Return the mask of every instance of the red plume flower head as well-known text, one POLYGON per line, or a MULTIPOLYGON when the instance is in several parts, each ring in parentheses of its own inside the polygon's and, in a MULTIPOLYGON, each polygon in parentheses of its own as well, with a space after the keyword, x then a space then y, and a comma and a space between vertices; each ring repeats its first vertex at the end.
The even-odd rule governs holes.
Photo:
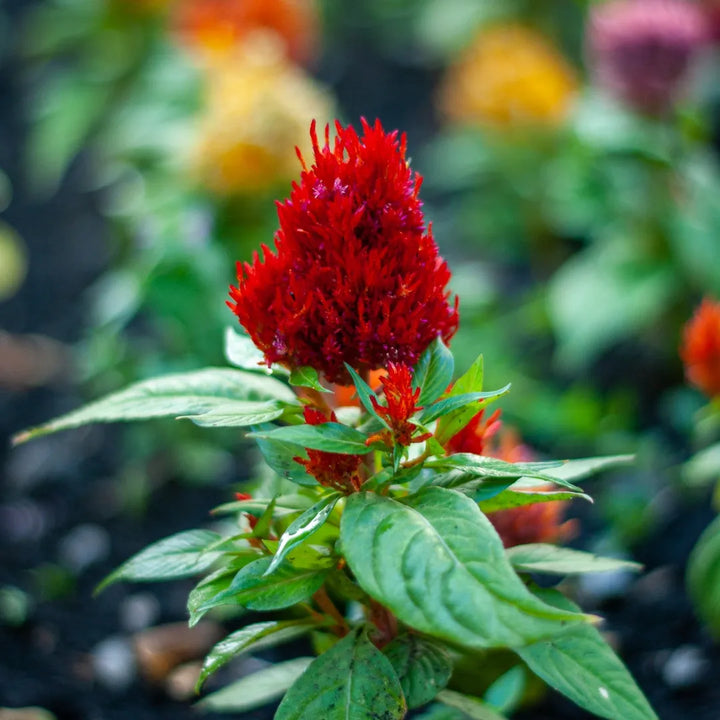
MULTIPOLYGON (((360 455, 345 454, 307 449, 308 459, 298 457, 292 458, 297 462, 305 467, 306 471, 316 479, 323 486, 330 487, 345 493, 358 491, 362 482, 359 472, 362 459, 360 455)), ((334 412, 330 412, 329 416, 323 412, 309 406, 304 406, 304 420, 310 425, 318 425, 329 421, 336 422, 337 419, 334 412)))
POLYGON ((383 432, 379 434, 380 439, 390 446, 397 444, 407 447, 414 442, 420 442, 430 437, 431 433, 424 434, 416 438, 412 437, 417 427, 408 420, 422 408, 416 405, 420 395, 420 388, 412 389, 412 372, 410 367, 401 363, 389 363, 387 374, 381 378, 386 405, 382 405, 373 397, 371 401, 374 409, 378 415, 384 419, 390 428, 390 432, 383 432))
POLYGON ((407 161, 405 135, 384 131, 379 121, 372 126, 362 120, 362 135, 336 122, 336 135, 332 144, 327 126, 323 145, 319 144, 314 123, 311 127, 314 161, 309 169, 304 163, 300 183, 294 185, 289 199, 277 204, 280 227, 275 236, 275 253, 263 245, 263 258, 256 253, 252 263, 238 264, 238 286, 231 288, 229 305, 269 363, 279 363, 291 368, 309 365, 322 372, 331 383, 351 384, 344 362, 361 372, 383 368, 393 362, 414 365, 423 351, 438 335, 447 342, 454 335, 458 323, 457 300, 451 304, 447 285, 451 275, 424 223, 419 193, 421 178, 411 170, 407 161))
POLYGON ((705 298, 689 322, 685 326, 682 345, 680 349, 680 354, 685 366, 686 378, 710 398, 720 397, 720 303, 705 298))
POLYGON ((612 0, 592 7, 588 29, 588 50, 594 73, 600 85, 635 109, 650 114, 660 114, 670 108, 683 88, 692 62, 698 51, 708 39, 707 19, 698 4, 684 0, 612 0))

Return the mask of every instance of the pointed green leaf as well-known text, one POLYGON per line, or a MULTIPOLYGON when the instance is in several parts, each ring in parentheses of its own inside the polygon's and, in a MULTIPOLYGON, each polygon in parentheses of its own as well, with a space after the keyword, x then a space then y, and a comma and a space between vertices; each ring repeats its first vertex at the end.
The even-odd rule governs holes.
POLYGON ((391 663, 399 679, 409 709, 417 708, 432 701, 440 690, 446 686, 452 673, 453 666, 449 655, 443 647, 428 639, 412 634, 406 634, 397 638, 383 648, 383 652, 391 663))
MULTIPOLYGON (((610 720, 657 720, 657 717, 625 666, 608 645, 597 630, 589 625, 578 625, 562 636, 549 641, 536 643, 516 650, 520 656, 535 673, 551 686, 565 695, 581 707, 601 717, 610 720)), ((563 608, 576 609, 575 605, 554 590, 538 590, 537 594, 547 602, 563 608)))
POLYGON ((292 522, 283 534, 278 547, 265 574, 271 574, 282 562, 290 551, 299 545, 316 532, 328 519, 341 495, 333 495, 323 498, 292 522))
POLYGON ((484 695, 484 701, 492 707, 503 713, 511 713, 518 707, 522 700, 525 691, 526 683, 526 669, 521 665, 516 665, 495 680, 487 690, 484 695))
POLYGON ((549 502, 568 501, 579 498, 591 502, 593 501, 589 496, 581 492, 559 491, 516 491, 512 488, 509 488, 491 498, 479 501, 480 508, 485 514, 540 503, 549 502))
POLYGON ((230 369, 207 368, 202 370, 163 376, 140 382, 45 424, 21 433, 13 439, 16 444, 35 437, 88 424, 138 420, 161 417, 187 417, 198 424, 221 425, 239 425, 256 424, 282 414, 282 403, 298 404, 294 394, 287 386, 272 378, 230 369))
POLYGON ((278 428, 274 430, 249 433, 250 437, 273 440, 291 443, 307 448, 343 454, 364 454, 369 451, 365 443, 367 438, 364 434, 353 428, 333 422, 329 422, 318 425, 298 425, 278 428))
POLYGON ((708 626, 715 637, 720 637, 720 518, 716 518, 714 522, 704 531, 691 553, 688 563, 687 572, 687 587, 694 604, 696 611, 700 617, 708 626))
POLYGON ((109 585, 122 580, 127 580, 136 582, 164 580, 191 576, 207 569, 217 560, 219 554, 202 552, 211 544, 222 537, 214 532, 199 529, 179 533, 154 543, 129 559, 104 579, 97 587, 95 593, 99 592, 109 585))
POLYGON ((643 566, 635 562, 619 559, 599 556, 586 552, 544 543, 533 543, 516 546, 508 549, 506 555, 515 569, 520 572, 526 572, 565 575, 571 575, 622 570, 635 571, 641 571, 643 566))
POLYGON ((317 370, 310 366, 304 366, 302 367, 293 369, 289 378, 289 383, 294 386, 308 387, 322 393, 331 393, 333 392, 321 384, 317 370))
POLYGON ((230 364, 245 370, 270 374, 264 355, 254 344, 250 337, 244 334, 239 333, 231 327, 226 327, 225 332, 225 338, 224 351, 226 359, 230 364))
POLYGON ((272 620, 246 626, 237 631, 232 633, 212 648, 205 659, 196 686, 196 692, 200 690, 206 679, 224 665, 240 655, 247 652, 259 650, 296 639, 311 630, 313 625, 301 620, 279 621, 272 620))
POLYGON ((573 481, 581 480, 604 470, 624 465, 632 464, 635 459, 635 455, 617 455, 615 456, 596 457, 577 459, 564 461, 561 466, 548 470, 547 474, 558 480, 573 481))
POLYGON ((265 575, 272 560, 269 556, 254 561, 239 571, 228 588, 214 597, 199 609, 200 612, 205 612, 214 607, 225 604, 237 604, 251 610, 267 611, 285 608, 307 600, 319 589, 325 577, 326 572, 312 569, 299 570, 288 566, 280 567, 270 576, 265 575))
MULTIPOLYGON (((307 453, 302 446, 267 438, 255 437, 256 443, 268 466, 280 476, 302 486, 310 487, 318 485, 317 480, 307 473, 302 465, 295 460, 296 457, 307 459, 307 453)), ((253 428, 253 432, 265 432, 275 429, 271 424, 263 427, 253 428)))
POLYGON ((245 712, 259 707, 279 698, 303 673, 314 659, 309 657, 302 657, 273 665, 250 675, 248 675, 218 691, 207 696, 197 703, 201 709, 218 712, 245 712))
POLYGON ((406 707, 400 683, 390 663, 380 651, 370 642, 362 628, 352 632, 314 661, 286 694, 275 715, 275 720, 366 720, 373 718, 388 720, 401 720, 405 717, 406 707))
POLYGON ((360 492, 349 497, 341 521, 341 542, 346 559, 360 586, 370 595, 393 611, 401 621, 413 628, 472 649, 492 647, 515 647, 562 633, 568 625, 586 620, 582 615, 560 611, 537 600, 526 588, 506 559, 501 541, 490 523, 472 500, 452 490, 430 487, 407 499, 404 505, 390 498, 360 492))
POLYGON ((258 557, 257 551, 246 555, 236 556, 217 570, 201 580, 188 595, 187 605, 190 627, 196 625, 203 615, 200 608, 217 595, 228 588, 238 571, 258 557))
POLYGON ((505 718, 498 713, 489 705, 477 698, 448 690, 443 690, 438 696, 438 700, 444 704, 461 711, 465 717, 475 720, 505 720, 505 718))
POLYGON ((472 407, 473 411, 472 416, 478 411, 476 409, 478 401, 483 401, 483 407, 489 401, 498 399, 509 392, 511 385, 509 384, 496 391, 477 392, 451 396, 436 402, 426 407, 419 417, 419 421, 424 424, 429 423, 440 417, 461 409, 472 407))
MULTIPOLYGON (((439 443, 444 444, 467 425, 470 421, 483 407, 483 401, 478 401, 465 407, 451 412, 440 418, 436 432, 436 437, 439 443)), ((484 367, 483 356, 479 355, 471 366, 453 385, 447 397, 483 391, 484 367)))
MULTIPOLYGON (((424 467, 445 471, 451 471, 449 478, 452 487, 471 482, 476 479, 517 479, 526 477, 555 484, 577 492, 581 492, 580 488, 563 479, 551 475, 549 471, 563 466, 563 461, 509 463, 496 458, 466 453, 458 453, 442 458, 426 462, 424 467)), ((439 484, 446 485, 442 478, 438 478, 439 484)))
POLYGON ((438 337, 422 354, 413 371, 413 387, 421 389, 418 405, 422 406, 432 402, 443 394, 452 380, 454 368, 454 360, 452 354, 439 337, 438 337))
POLYGON ((378 415, 372 402, 373 398, 378 403, 378 398, 372 389, 354 369, 349 364, 345 363, 346 368, 350 374, 356 389, 357 395, 361 403, 368 413, 382 424, 384 427, 389 428, 388 424, 382 417, 378 415))

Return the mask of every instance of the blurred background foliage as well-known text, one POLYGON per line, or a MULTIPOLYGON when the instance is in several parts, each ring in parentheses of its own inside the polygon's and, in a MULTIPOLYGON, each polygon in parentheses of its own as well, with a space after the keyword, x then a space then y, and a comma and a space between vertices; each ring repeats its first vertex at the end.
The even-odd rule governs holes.
MULTIPOLYGON (((643 538, 665 510, 668 496, 708 502, 708 484, 720 475, 718 450, 682 464, 717 440, 717 429, 698 431, 710 413, 702 394, 686 385, 678 352, 682 328, 703 296, 720 297, 720 98, 717 6, 714 1, 662 0, 627 0, 596 2, 561 0, 347 0, 45 0, 33 3, 11 39, 22 53, 30 130, 22 152, 25 187, 38 198, 53 197, 71 168, 82 164, 82 182, 99 200, 109 251, 105 269, 82 299, 85 331, 73 350, 75 377, 88 398, 157 373, 223 363, 223 331, 233 320, 224 304, 235 264, 271 241, 276 225, 274 199, 285 197, 300 169, 295 146, 308 158, 309 120, 357 122, 360 114, 408 132, 413 166, 425 177, 423 195, 436 240, 454 272, 454 290, 461 298, 461 328, 452 345, 462 372, 482 350, 489 388, 511 381, 514 389, 503 404, 504 417, 538 452, 564 457, 637 451, 637 465, 598 486, 599 514, 610 523, 598 541, 624 546, 643 538)), ((122 474, 136 502, 165 476, 200 482, 234 481, 253 472, 233 465, 234 433, 207 434, 185 424, 159 424, 123 432, 122 474)), ((22 286, 27 258, 22 239, 4 223, 0 228, 0 301, 22 286)), ((0 208, 11 200, 10 184, 0 172, 0 208)))

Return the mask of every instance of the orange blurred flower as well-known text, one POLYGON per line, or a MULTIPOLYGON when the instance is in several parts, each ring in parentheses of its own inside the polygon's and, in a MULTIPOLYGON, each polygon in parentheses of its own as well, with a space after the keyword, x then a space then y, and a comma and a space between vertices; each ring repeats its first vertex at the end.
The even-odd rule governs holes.
POLYGON ((448 71, 441 89, 439 102, 442 111, 452 123, 477 124, 503 129, 533 125, 554 127, 564 122, 577 91, 577 81, 574 70, 554 46, 545 37, 528 27, 513 22, 481 30, 472 43, 448 71))
POLYGON ((720 302, 705 298, 684 328, 683 340, 680 350, 680 354, 685 366, 685 373, 688 381, 694 385, 711 398, 720 397, 720 302))
POLYGON ((220 196, 264 192, 277 185, 289 182, 296 175, 298 162, 295 147, 309 155, 312 150, 307 130, 313 118, 325 123, 333 113, 333 104, 328 94, 300 68, 288 62, 273 41, 266 37, 254 39, 243 51, 233 56, 233 63, 225 60, 209 64, 206 69, 206 107, 198 127, 196 144, 192 152, 192 170, 202 185, 220 196))
POLYGON ((176 12, 175 23, 179 36, 189 46, 197 50, 223 54, 245 42, 253 35, 259 33, 272 33, 281 39, 287 55, 297 62, 306 63, 315 56, 318 32, 318 18, 314 0, 180 0, 176 12))

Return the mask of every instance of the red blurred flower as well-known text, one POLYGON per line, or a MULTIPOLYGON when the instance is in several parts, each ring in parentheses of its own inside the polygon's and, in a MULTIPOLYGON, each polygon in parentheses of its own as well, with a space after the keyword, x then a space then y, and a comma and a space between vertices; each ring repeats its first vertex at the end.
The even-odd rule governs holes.
POLYGON ((592 7, 588 29, 587 43, 593 71, 600 85, 639 111, 651 114, 661 114, 670 108, 683 88, 693 59, 708 37, 707 19, 697 3, 681 0, 611 0, 592 7))
MULTIPOLYGON (((563 521, 563 515, 568 503, 564 501, 541 502, 489 513, 488 518, 495 528, 506 547, 532 543, 558 543, 569 539, 576 533, 577 523, 573 520, 563 521)), ((501 411, 497 410, 483 423, 483 411, 479 412, 470 423, 446 443, 448 453, 471 453, 493 457, 512 463, 532 461, 534 456, 529 447, 522 443, 517 433, 510 428, 503 427, 500 418, 501 411)), ((549 486, 541 486, 527 491, 548 490, 549 486)))
MULTIPOLYGON (((306 471, 316 479, 321 485, 333 488, 345 493, 358 491, 362 483, 359 472, 362 459, 360 455, 341 454, 309 449, 307 449, 308 459, 298 457, 292 458, 297 462, 305 467, 306 471)), ((304 406, 304 413, 305 421, 310 425, 319 425, 329 421, 336 422, 337 420, 334 411, 327 415, 323 412, 309 406, 304 406)))
POLYGON ((691 319, 685 326, 680 354, 685 366, 685 373, 688 380, 708 396, 712 398, 720 396, 720 303, 705 298, 700 305, 691 319))
POLYGON ((327 127, 323 147, 318 142, 314 122, 311 128, 315 163, 308 169, 304 162, 300 184, 294 184, 289 200, 277 204, 280 227, 275 237, 276 253, 263 245, 263 259, 256 253, 252 263, 238 264, 238 287, 231 287, 231 308, 270 363, 278 362, 288 367, 313 366, 331 382, 350 384, 344 362, 361 372, 386 367, 392 362, 413 366, 427 346, 438 336, 448 342, 458 327, 457 299, 451 305, 446 287, 451 275, 425 225, 418 193, 422 179, 411 170, 405 157, 405 136, 385 132, 378 120, 373 127, 362 119, 362 137, 350 126, 335 125, 337 134, 332 145, 327 127))
POLYGON ((230 50, 256 32, 271 32, 282 40, 290 57, 297 62, 305 63, 314 56, 318 32, 318 21, 314 0, 181 0, 176 11, 175 24, 181 38, 190 46, 216 52, 230 50))
POLYGON ((369 439, 368 443, 377 438, 390 447, 396 444, 407 447, 414 442, 422 442, 433 434, 426 433, 413 439, 412 435, 417 428, 409 419, 422 408, 416 405, 420 395, 420 388, 412 389, 412 372, 410 367, 404 364, 390 363, 388 367, 387 375, 380 377, 387 405, 380 405, 375 398, 371 398, 372 405, 378 415, 384 419, 390 427, 390 431, 383 431, 369 439))

